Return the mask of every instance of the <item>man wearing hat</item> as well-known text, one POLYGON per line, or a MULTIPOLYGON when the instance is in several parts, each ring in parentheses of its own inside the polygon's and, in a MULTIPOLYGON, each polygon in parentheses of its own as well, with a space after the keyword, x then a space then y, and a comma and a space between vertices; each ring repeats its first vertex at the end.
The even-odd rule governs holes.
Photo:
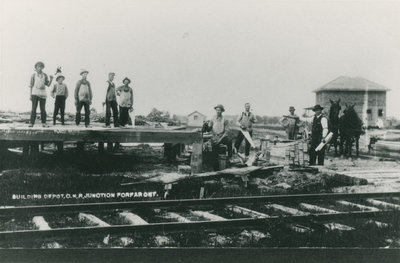
POLYGON ((213 136, 211 140, 213 151, 213 152, 217 152, 218 150, 218 146, 222 144, 222 145, 226 145, 228 149, 228 156, 231 157, 232 155, 232 142, 229 138, 228 135, 229 127, 229 123, 227 119, 226 121, 222 115, 222 114, 225 110, 223 105, 220 104, 214 107, 215 111, 216 109, 216 115, 209 123, 208 127, 208 131, 211 131, 213 136))
POLYGON ((314 106, 313 110, 315 114, 312 124, 311 139, 311 144, 309 150, 310 160, 310 165, 316 165, 316 161, 318 158, 318 165, 323 165, 324 163, 325 147, 323 147, 320 151, 316 152, 315 150, 318 146, 320 143, 324 141, 324 139, 328 133, 328 121, 326 117, 322 114, 323 107, 322 107, 318 104, 314 106))
POLYGON ((53 125, 57 124, 56 123, 56 115, 57 117, 59 110, 60 112, 62 125, 64 125, 65 106, 65 102, 68 96, 68 91, 67 87, 63 82, 65 78, 63 75, 59 74, 56 78, 56 84, 54 84, 51 94, 52 97, 55 98, 55 103, 53 117, 53 125))
MULTIPOLYGON (((250 137, 252 137, 252 124, 256 122, 256 118, 254 114, 250 111, 250 103, 246 103, 245 106, 245 111, 241 113, 241 114, 238 119, 237 122, 238 123, 240 128, 245 131, 249 131, 250 137)), ((239 132, 237 139, 236 137, 235 146, 234 144, 237 153, 238 151, 240 146, 244 138, 245 138, 242 132, 239 132)), ((246 140, 245 141, 245 156, 248 157, 250 152, 250 144, 251 143, 246 140)))
POLYGON ((121 127, 125 127, 125 125, 127 125, 129 117, 129 110, 133 110, 133 91, 131 87, 128 85, 132 82, 129 78, 125 77, 123 80, 123 85, 117 88, 116 91, 117 98, 119 106, 120 115, 119 120, 121 127))
POLYGON ((293 112, 295 112, 295 108, 292 106, 290 106, 289 109, 289 115, 284 115, 281 119, 280 121, 282 125, 285 129, 289 140, 296 140, 299 129, 300 120, 298 116, 293 112))
POLYGON ((47 95, 46 86, 50 86, 53 79, 52 74, 49 81, 49 77, 42 71, 45 66, 44 63, 39 61, 35 65, 35 72, 32 76, 30 82, 30 99, 32 102, 32 106, 30 122, 29 127, 33 127, 35 123, 36 117, 36 110, 39 103, 40 105, 41 119, 43 127, 48 127, 46 124, 46 111, 45 107, 47 95))
POLYGON ((92 102, 92 91, 91 86, 88 80, 87 81, 87 76, 89 72, 86 70, 81 70, 80 76, 81 74, 82 78, 82 79, 78 81, 76 86, 74 95, 75 99, 75 105, 77 110, 76 117, 76 125, 79 125, 81 120, 81 111, 82 107, 84 107, 85 113, 85 126, 86 128, 90 128, 90 106, 92 102))
POLYGON ((118 127, 119 126, 118 113, 118 106, 116 96, 116 92, 115 85, 113 82, 113 78, 114 80, 115 73, 111 72, 108 75, 108 79, 107 83, 108 87, 107 89, 105 101, 106 109, 105 124, 107 128, 110 128, 111 111, 111 109, 113 113, 114 127, 118 127))

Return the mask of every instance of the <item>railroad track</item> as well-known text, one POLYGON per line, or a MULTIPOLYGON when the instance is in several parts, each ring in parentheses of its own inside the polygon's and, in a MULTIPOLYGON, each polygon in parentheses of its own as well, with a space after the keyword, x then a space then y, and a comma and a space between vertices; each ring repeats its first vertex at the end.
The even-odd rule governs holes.
POLYGON ((400 211, 400 193, 396 192, 386 193, 326 194, 304 194, 222 198, 116 202, 54 205, 7 207, 0 208, 0 247, 9 247, 13 244, 33 243, 38 242, 44 244, 48 247, 64 247, 63 242, 71 242, 65 240, 76 240, 95 239, 101 237, 100 242, 108 244, 110 238, 119 240, 120 246, 126 246, 135 242, 135 238, 141 235, 152 235, 159 240, 169 239, 166 235, 175 233, 210 233, 232 231, 253 231, 248 233, 264 238, 275 238, 268 233, 270 228, 283 228, 294 233, 305 233, 316 232, 321 233, 334 232, 355 231, 362 225, 369 224, 381 228, 398 227, 400 211))

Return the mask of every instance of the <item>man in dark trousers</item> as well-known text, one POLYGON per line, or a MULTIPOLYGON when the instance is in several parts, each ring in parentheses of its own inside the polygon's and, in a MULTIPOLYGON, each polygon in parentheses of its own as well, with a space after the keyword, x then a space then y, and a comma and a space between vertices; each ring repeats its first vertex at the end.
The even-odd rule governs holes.
POLYGON ((113 81, 114 79, 115 73, 112 72, 108 74, 109 78, 107 82, 108 87, 107 89, 105 103, 106 108, 105 125, 106 128, 110 128, 111 111, 112 109, 114 127, 118 127, 119 126, 118 113, 118 106, 116 98, 116 92, 115 85, 113 81))
MULTIPOLYGON (((250 103, 246 103, 245 106, 245 111, 241 113, 237 121, 240 127, 243 131, 248 131, 251 137, 252 137, 252 126, 256 121, 255 115, 251 112, 250 111, 250 103)), ((236 139, 234 147, 235 147, 237 153, 239 150, 239 148, 244 138, 243 132, 239 132, 238 136, 236 139)), ((245 156, 248 157, 250 152, 250 144, 246 139, 245 141, 245 156)))
POLYGON ((228 120, 225 119, 222 114, 225 110, 223 105, 220 104, 214 107, 214 108, 216 112, 216 116, 211 120, 210 120, 208 124, 207 131, 211 131, 212 135, 211 142, 213 150, 214 153, 218 152, 219 145, 226 145, 227 147, 228 155, 229 159, 232 155, 232 142, 229 138, 228 136, 229 128, 229 124, 228 120))
POLYGON ((328 121, 326 117, 322 113, 323 108, 318 104, 314 106, 313 110, 315 114, 312 124, 311 139, 311 144, 309 150, 310 161, 309 165, 316 165, 316 161, 318 158, 318 165, 324 165, 325 145, 320 151, 315 151, 315 150, 321 142, 324 142, 324 139, 328 133, 328 121))

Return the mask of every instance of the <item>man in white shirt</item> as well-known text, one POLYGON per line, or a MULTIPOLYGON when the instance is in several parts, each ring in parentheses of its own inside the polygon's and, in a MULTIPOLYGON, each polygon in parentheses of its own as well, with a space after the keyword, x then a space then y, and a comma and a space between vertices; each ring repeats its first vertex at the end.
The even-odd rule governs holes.
MULTIPOLYGON (((238 119, 237 122, 240 128, 245 131, 248 131, 250 135, 251 138, 253 133, 252 125, 256 122, 256 118, 254 114, 250 111, 250 103, 246 103, 245 106, 245 111, 241 113, 241 114, 238 119)), ((245 138, 241 131, 239 133, 234 146, 237 153, 239 150, 240 146, 242 142, 245 138)), ((245 156, 248 157, 250 152, 250 144, 246 139, 245 141, 245 156)))
POLYGON ((328 121, 326 117, 322 114, 323 107, 322 107, 318 104, 314 106, 313 110, 315 114, 312 125, 311 139, 311 143, 309 151, 310 159, 310 165, 316 165, 316 161, 318 158, 318 165, 324 165, 325 147, 323 147, 320 151, 316 152, 315 150, 321 142, 324 142, 324 139, 328 133, 328 121))

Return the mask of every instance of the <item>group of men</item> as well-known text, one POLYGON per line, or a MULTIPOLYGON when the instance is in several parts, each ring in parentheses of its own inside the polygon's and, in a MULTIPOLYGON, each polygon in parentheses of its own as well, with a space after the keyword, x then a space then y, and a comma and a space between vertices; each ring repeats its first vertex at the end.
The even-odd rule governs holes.
MULTIPOLYGON (((232 150, 238 152, 241 145, 245 137, 243 133, 239 132, 234 144, 234 148, 232 148, 232 142, 228 136, 229 126, 229 121, 222 116, 225 109, 223 105, 218 105, 214 107, 216 114, 214 118, 208 122, 204 131, 211 132, 212 136, 211 141, 213 151, 217 151, 220 145, 225 145, 227 149, 229 158, 232 156, 232 150)), ((323 107, 317 104, 313 109, 315 113, 312 123, 311 130, 311 136, 309 148, 309 165, 324 165, 325 147, 320 150, 316 150, 320 143, 325 143, 324 139, 328 133, 328 120, 322 113, 323 107)), ((287 134, 289 140, 296 140, 300 125, 300 118, 294 113, 295 109, 292 105, 289 109, 289 115, 284 115, 281 121, 282 125, 285 127, 287 134)), ((247 131, 252 138, 253 133, 253 124, 257 122, 255 115, 251 111, 251 107, 250 103, 246 103, 244 107, 244 111, 240 114, 237 120, 237 124, 242 131, 247 131)), ((248 159, 250 152, 250 142, 245 139, 245 155, 248 159)))
MULTIPOLYGON (((125 127, 129 121, 129 112, 133 110, 133 90, 129 85, 132 81, 127 77, 123 79, 123 85, 116 88, 113 80, 116 73, 110 72, 108 75, 107 88, 104 105, 106 106, 105 127, 110 129, 111 109, 113 114, 113 121, 114 127, 125 127)), ((32 103, 31 117, 29 127, 33 127, 36 119, 36 111, 38 104, 40 105, 41 119, 43 127, 49 127, 46 123, 46 104, 47 94, 46 87, 50 87, 54 76, 49 76, 43 70, 45 66, 44 63, 39 61, 34 65, 35 73, 31 76, 29 88, 30 88, 30 99, 32 103)), ((76 125, 80 125, 81 119, 81 111, 84 107, 85 115, 85 127, 90 129, 90 106, 92 103, 93 96, 91 84, 87 79, 89 71, 85 70, 80 71, 81 78, 77 83, 75 88, 74 95, 76 110, 76 116, 75 121, 76 125)), ((68 98, 68 90, 67 85, 62 82, 66 79, 61 73, 60 67, 56 73, 56 82, 51 90, 51 96, 55 99, 55 103, 53 117, 53 125, 56 125, 56 118, 59 112, 61 116, 61 125, 65 124, 64 120, 66 99, 68 98)))
MULTIPOLYGON (((225 109, 221 104, 214 107, 216 115, 208 124, 204 130, 212 133, 211 143, 213 151, 217 151, 220 145, 225 145, 230 158, 233 151, 238 152, 241 144, 245 138, 244 132, 247 132, 251 138, 253 134, 253 124, 257 121, 255 116, 251 111, 251 105, 247 102, 244 106, 244 110, 239 116, 237 120, 237 124, 243 132, 239 133, 235 141, 234 148, 232 148, 232 140, 228 137, 229 127, 229 122, 222 116, 225 109)), ((133 93, 132 89, 129 85, 132 81, 128 78, 124 78, 122 86, 115 88, 114 79, 115 73, 111 72, 108 74, 107 89, 104 103, 106 107, 105 127, 110 128, 112 110, 114 127, 124 126, 128 123, 129 117, 129 111, 133 111, 133 93)), ((32 76, 30 82, 30 98, 32 102, 31 120, 29 126, 33 127, 36 117, 36 111, 38 104, 40 105, 41 117, 43 127, 48 127, 46 123, 46 113, 45 106, 47 94, 46 87, 50 86, 54 77, 50 75, 50 79, 43 71, 44 65, 43 61, 35 64, 35 72, 32 76)), ((317 104, 313 109, 315 116, 313 120, 311 133, 310 156, 310 165, 315 165, 318 158, 318 165, 323 165, 324 161, 324 149, 317 151, 315 150, 324 139, 328 132, 328 122, 326 117, 322 113, 323 108, 317 104)), ((80 73, 81 78, 77 83, 74 94, 76 110, 76 125, 79 125, 81 120, 81 109, 84 108, 85 112, 85 127, 90 128, 90 106, 92 102, 93 95, 90 83, 87 79, 88 71, 83 69, 80 73)), ((63 82, 65 78, 59 69, 57 71, 56 83, 51 91, 52 98, 55 98, 55 104, 53 118, 53 125, 56 125, 56 117, 59 111, 61 112, 61 122, 64 126, 64 120, 65 102, 68 96, 68 91, 67 87, 63 82)), ((284 115, 282 123, 286 129, 289 140, 296 140, 300 120, 298 116, 294 114, 295 109, 292 105, 289 109, 290 115, 284 115)), ((246 138, 245 143, 245 157, 248 158, 250 153, 250 143, 246 138)))

